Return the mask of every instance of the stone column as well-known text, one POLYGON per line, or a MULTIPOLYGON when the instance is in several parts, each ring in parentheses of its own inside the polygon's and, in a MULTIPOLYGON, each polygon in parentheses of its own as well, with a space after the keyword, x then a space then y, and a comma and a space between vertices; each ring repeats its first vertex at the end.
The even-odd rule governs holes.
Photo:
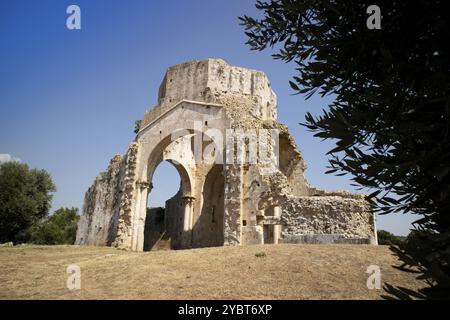
POLYGON ((378 245, 377 228, 376 215, 373 211, 372 213, 372 217, 373 229, 373 233, 369 238, 370 244, 374 245, 378 245))
MULTIPOLYGON (((278 244, 279 239, 281 235, 281 225, 279 224, 275 224, 273 227, 274 236, 273 234, 274 240, 274 244, 278 244)), ((281 207, 279 206, 275 206, 273 209, 274 217, 279 219, 281 216, 281 207)))
POLYGON ((134 218, 135 225, 133 228, 134 233, 133 237, 134 241, 133 246, 133 250, 138 251, 143 251, 144 239, 144 233, 146 213, 146 208, 147 198, 153 187, 152 184, 145 181, 137 181, 137 191, 138 193, 136 201, 136 205, 135 220, 134 218))
POLYGON ((181 247, 184 248, 191 247, 192 245, 192 238, 193 216, 193 204, 195 200, 195 197, 189 196, 183 196, 182 199, 182 208, 184 213, 183 218, 183 235, 181 241, 181 247))

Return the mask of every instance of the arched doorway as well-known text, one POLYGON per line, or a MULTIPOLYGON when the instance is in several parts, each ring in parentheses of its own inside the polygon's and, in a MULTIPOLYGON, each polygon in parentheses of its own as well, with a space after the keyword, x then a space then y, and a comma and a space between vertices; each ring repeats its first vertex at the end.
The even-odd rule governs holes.
POLYGON ((180 196, 181 182, 180 176, 175 166, 168 161, 162 161, 157 167, 153 175, 152 184, 152 191, 148 193, 144 233, 144 251, 171 249, 172 234, 176 229, 174 222, 179 219, 180 214, 177 202, 180 196))
MULTIPOLYGON (((172 135, 159 138, 152 147, 144 151, 141 157, 146 160, 147 165, 141 168, 137 198, 136 214, 133 223, 133 248, 138 251, 144 250, 171 249, 182 249, 186 248, 223 245, 223 213, 224 209, 223 198, 224 185, 223 172, 223 165, 212 166, 208 163, 197 163, 194 158, 195 142, 198 134, 204 134, 193 130, 185 130, 183 134, 179 135, 174 140, 172 135), (158 205, 159 209, 150 209, 147 215, 147 207, 153 208, 152 199, 153 188, 158 187, 154 179, 157 167, 163 162, 168 162, 176 168, 179 176, 179 191, 162 205, 158 205)), ((201 140, 203 149, 207 145, 201 140)))
POLYGON ((143 169, 141 176, 143 181, 139 190, 133 231, 135 232, 134 241, 137 251, 145 250, 174 249, 184 248, 191 246, 192 204, 185 199, 190 199, 192 190, 190 173, 188 171, 189 164, 181 157, 186 149, 190 147, 191 134, 189 132, 184 136, 179 136, 176 140, 170 135, 161 138, 152 148, 147 150, 144 155, 147 164, 143 169), (171 184, 170 192, 164 198, 157 189, 160 182, 160 186, 171 184), (156 172, 161 166, 162 170, 162 177, 159 177, 159 170, 156 172), (169 177, 163 173, 169 173, 169 177))
POLYGON ((191 183, 189 175, 183 165, 175 161, 168 159, 157 164, 153 169, 149 178, 151 188, 147 195, 144 229, 143 230, 143 251, 167 249, 179 249, 191 246, 191 233, 192 205, 185 200, 190 198, 191 190, 191 183), (173 186, 161 194, 155 190, 156 194, 152 196, 153 190, 162 179, 164 184, 173 186), (152 198, 157 204, 159 200, 160 205, 159 207, 152 206, 152 198), (165 200, 163 194, 169 194, 173 192, 172 196, 165 200), (160 163, 163 169, 160 176, 156 169, 160 167, 160 163), (178 185, 178 192, 174 190, 173 185, 178 185), (164 205, 160 203, 164 201, 164 205), (169 178, 166 174, 169 173, 169 178))

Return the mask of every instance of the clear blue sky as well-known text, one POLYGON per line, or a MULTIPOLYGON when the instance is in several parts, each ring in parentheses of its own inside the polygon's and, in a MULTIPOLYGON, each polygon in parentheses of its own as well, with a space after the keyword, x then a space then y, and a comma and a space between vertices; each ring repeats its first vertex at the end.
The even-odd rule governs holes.
MULTIPOLYGON (((255 16, 254 1, 236 0, 219 1, 209 0, 176 1, 110 0, 0 0, 0 154, 8 154, 38 168, 43 168, 50 172, 58 187, 53 203, 53 208, 64 206, 82 207, 84 193, 100 171, 105 169, 110 159, 117 153, 123 153, 134 136, 134 121, 143 117, 144 112, 156 103, 158 87, 168 66, 195 59, 221 58, 234 65, 261 70, 267 74, 278 97, 279 120, 289 126, 309 167, 305 175, 313 185, 326 189, 355 191, 348 178, 325 175, 327 160, 325 154, 332 146, 333 142, 322 142, 300 125, 307 111, 317 114, 327 107, 327 101, 316 96, 307 101, 300 96, 293 96, 287 81, 295 74, 295 65, 272 60, 270 51, 252 52, 245 44, 246 38, 237 17, 244 14, 255 16), (72 3, 81 7, 81 30, 67 30, 66 25, 66 9, 72 3)), ((167 164, 159 167, 155 176, 155 189, 151 196, 152 204, 160 205, 178 189, 179 179, 175 170, 167 164)), ((379 227, 400 234, 406 234, 414 217, 399 214, 379 217, 379 227)))

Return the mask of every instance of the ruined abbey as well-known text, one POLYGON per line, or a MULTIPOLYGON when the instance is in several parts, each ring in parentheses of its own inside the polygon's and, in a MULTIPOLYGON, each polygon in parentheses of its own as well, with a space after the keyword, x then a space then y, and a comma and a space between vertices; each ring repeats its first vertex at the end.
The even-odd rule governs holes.
POLYGON ((113 157, 106 171, 99 174, 85 195, 84 205, 77 232, 76 244, 85 245, 113 246, 136 251, 163 249, 179 249, 214 246, 277 243, 377 243, 374 216, 365 197, 344 192, 329 192, 312 187, 303 176, 307 166, 287 127, 278 122, 276 97, 265 74, 259 71, 231 66, 221 59, 209 59, 202 61, 191 61, 168 68, 160 87, 157 105, 146 112, 136 135, 125 154, 113 157), (165 208, 154 208, 146 201, 153 187, 152 179, 155 169, 163 160, 173 164, 181 178, 180 188, 176 195, 166 201, 165 208))

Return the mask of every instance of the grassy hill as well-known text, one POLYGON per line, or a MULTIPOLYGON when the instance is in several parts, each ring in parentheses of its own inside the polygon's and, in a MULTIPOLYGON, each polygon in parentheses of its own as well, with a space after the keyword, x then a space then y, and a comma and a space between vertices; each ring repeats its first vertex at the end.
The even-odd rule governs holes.
POLYGON ((369 290, 366 285, 368 275, 365 271, 369 265, 377 265, 381 268, 382 282, 415 290, 426 285, 415 279, 415 274, 405 273, 392 267, 401 264, 386 246, 354 245, 279 245, 235 247, 223 247, 173 251, 161 251, 138 253, 103 247, 59 246, 21 246, 0 248, 0 299, 379 299, 387 293, 383 290, 369 290), (78 264, 81 269, 81 290, 69 291, 66 286, 67 277, 66 269, 69 264, 78 264))

